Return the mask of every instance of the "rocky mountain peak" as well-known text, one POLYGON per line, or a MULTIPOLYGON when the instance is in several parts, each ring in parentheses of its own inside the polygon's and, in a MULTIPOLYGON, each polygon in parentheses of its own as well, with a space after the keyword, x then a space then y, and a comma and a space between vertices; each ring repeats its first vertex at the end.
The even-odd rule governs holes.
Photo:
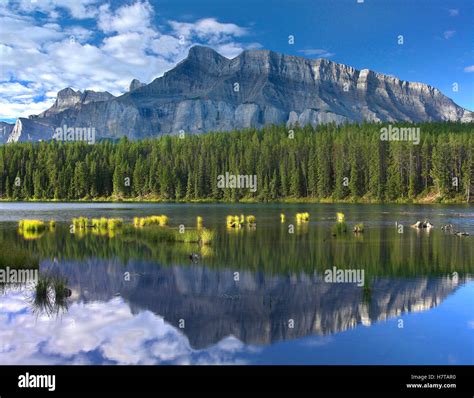
POLYGON ((143 83, 137 79, 133 79, 130 84, 129 86, 129 90, 127 91, 131 92, 135 90, 144 86, 146 86, 146 83, 143 83))
MULTIPOLYGON (((246 50, 233 59, 228 59, 209 47, 193 46, 185 59, 161 77, 146 85, 135 79, 130 83, 130 91, 119 97, 114 97, 109 93, 81 92, 68 88, 60 91, 54 106, 39 116, 30 117, 30 122, 23 121, 15 131, 27 133, 32 137, 45 135, 46 128, 64 124, 95 127, 97 135, 102 138, 126 136, 132 139, 139 139, 156 135, 183 131, 193 133, 250 128, 261 128, 266 125, 314 125, 328 123, 363 122, 398 122, 451 121, 474 122, 474 113, 459 106, 435 88, 426 84, 406 81, 367 69, 358 70, 353 67, 322 58, 314 59, 282 54, 267 50, 246 50)), ((22 140, 25 134, 15 134, 15 140, 22 140)))
POLYGON ((66 88, 61 90, 57 93, 57 96, 56 101, 54 105, 57 109, 63 109, 72 106, 81 100, 82 93, 80 90, 76 91, 73 89, 69 87, 66 88))

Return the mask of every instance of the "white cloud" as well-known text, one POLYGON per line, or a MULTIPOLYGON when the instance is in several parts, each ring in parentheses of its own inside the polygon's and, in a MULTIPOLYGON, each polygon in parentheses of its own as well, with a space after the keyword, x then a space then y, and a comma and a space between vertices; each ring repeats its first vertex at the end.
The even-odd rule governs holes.
POLYGON ((455 34, 457 32, 453 30, 448 30, 443 32, 443 37, 447 40, 451 39, 455 34))
POLYGON ((0 119, 13 120, 19 117, 27 117, 32 114, 39 114, 53 105, 55 100, 54 98, 50 98, 46 100, 42 101, 36 101, 31 100, 22 102, 20 97, 17 102, 13 102, 0 98, 0 119))
POLYGON ((58 11, 64 11, 73 18, 80 19, 93 18, 97 16, 98 12, 97 4, 99 0, 38 0, 34 1, 30 0, 21 0, 17 1, 10 1, 9 4, 15 11, 31 13, 37 11, 47 14, 51 14, 52 18, 59 17, 58 11))
POLYGON ((137 2, 133 4, 122 6, 115 13, 111 13, 109 4, 100 7, 100 10, 98 22, 98 27, 106 33, 117 32, 117 33, 136 32, 145 32, 150 29, 150 25, 153 14, 153 10, 151 6, 148 2, 137 2))
POLYGON ((177 329, 165 322, 163 318, 147 310, 134 315, 129 306, 121 299, 114 299, 107 302, 97 302, 87 303, 77 302, 70 305, 68 312, 62 315, 60 319, 50 318, 44 315, 38 317, 30 311, 29 304, 25 299, 25 291, 11 291, 3 297, 0 303, 0 364, 92 364, 91 359, 87 354, 91 352, 98 353, 104 362, 122 364, 159 364, 164 362, 182 364, 196 363, 203 364, 227 364, 244 363, 236 357, 242 354, 258 351, 257 347, 248 347, 231 335, 212 346, 202 350, 196 350, 191 347, 188 338, 177 329))
POLYGON ((471 66, 467 66, 464 68, 464 72, 468 72, 469 73, 474 72, 474 65, 469 65, 471 66))
POLYGON ((239 55, 242 51, 252 49, 257 49, 262 46, 258 43, 252 43, 248 45, 244 46, 238 43, 230 42, 232 43, 227 43, 221 44, 214 46, 215 50, 225 57, 231 59, 239 55))
POLYGON ((233 37, 241 37, 247 34, 247 29, 243 28, 231 23, 221 23, 213 18, 205 18, 197 21, 193 23, 170 21, 170 24, 177 35, 183 37, 186 41, 193 37, 196 37, 207 42, 211 45, 226 41, 233 37))
POLYGON ((118 96, 127 89, 131 80, 136 78, 144 82, 151 82, 185 58, 190 47, 195 44, 209 45, 227 57, 233 58, 246 48, 259 48, 259 43, 242 44, 236 41, 248 33, 247 29, 231 23, 222 23, 211 17, 193 22, 166 21, 158 28, 154 21, 155 12, 148 1, 138 1, 114 9, 102 0, 40 0, 34 4, 29 1, 15 1, 8 7, 0 5, 0 24, 3 33, 0 39, 0 56, 2 67, 0 73, 0 119, 13 118, 41 113, 54 101, 51 95, 66 87, 107 91, 118 96), (44 20, 33 17, 31 13, 39 10, 47 15, 44 20), (89 22, 83 26, 85 18, 96 18, 97 30, 89 22), (63 18, 57 18, 65 13, 73 18, 66 26, 63 18))
POLYGON ((458 16, 459 14, 459 10, 457 9, 449 9, 448 11, 450 16, 458 16))
POLYGON ((328 58, 334 56, 335 54, 324 49, 304 49, 298 51, 306 56, 316 56, 324 58, 328 58))

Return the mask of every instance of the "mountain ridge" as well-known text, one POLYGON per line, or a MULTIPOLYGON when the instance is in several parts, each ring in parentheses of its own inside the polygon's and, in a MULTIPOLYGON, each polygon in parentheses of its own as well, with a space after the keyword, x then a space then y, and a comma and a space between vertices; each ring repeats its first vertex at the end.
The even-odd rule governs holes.
POLYGON ((474 122, 474 113, 457 105, 437 88, 423 83, 406 81, 366 69, 361 70, 323 58, 313 59, 282 54, 267 50, 245 50, 237 57, 228 59, 209 47, 195 46, 190 49, 187 57, 162 76, 147 84, 132 79, 129 91, 119 96, 87 90, 83 93, 69 88, 59 91, 55 105, 39 115, 19 118, 7 142, 51 139, 54 129, 59 126, 94 127, 98 138, 117 138, 125 136, 135 140, 169 133, 174 134, 179 132, 198 133, 214 130, 225 131, 252 127, 259 128, 272 124, 300 125, 328 123, 363 122, 398 122, 451 121, 474 122))

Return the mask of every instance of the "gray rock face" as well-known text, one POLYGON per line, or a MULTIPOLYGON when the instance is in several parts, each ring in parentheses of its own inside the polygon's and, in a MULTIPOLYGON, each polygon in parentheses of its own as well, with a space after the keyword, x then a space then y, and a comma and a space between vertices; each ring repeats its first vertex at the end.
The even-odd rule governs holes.
POLYGON ((307 59, 300 57, 288 56, 269 51, 245 51, 234 59, 228 59, 209 48, 197 46, 190 49, 188 57, 171 70, 149 84, 144 85, 137 80, 132 81, 129 92, 115 98, 108 93, 78 92, 71 89, 61 90, 54 106, 40 115, 28 118, 32 123, 21 122, 10 141, 21 140, 25 135, 40 136, 45 124, 53 129, 64 124, 74 127, 94 127, 98 138, 118 138, 122 136, 137 139, 169 133, 178 133, 181 129, 188 133, 199 133, 212 130, 224 131, 252 127, 258 128, 271 124, 303 125, 310 124, 374 121, 393 122, 453 121, 474 122, 474 113, 457 105, 437 89, 426 84, 409 82, 368 70, 359 70, 324 59, 307 59))
POLYGON ((146 85, 146 84, 141 82, 137 79, 133 79, 130 84, 129 88, 129 92, 131 92, 146 85))
POLYGON ((83 105, 96 102, 107 101, 116 98, 108 92, 97 92, 90 90, 86 90, 83 92, 79 91, 75 91, 71 88, 66 88, 58 92, 56 100, 53 106, 44 112, 37 116, 37 118, 46 118, 55 114, 57 114, 69 109, 79 108, 83 105))
POLYGON ((2 144, 6 143, 14 127, 14 124, 3 122, 0 121, 0 144, 2 144))

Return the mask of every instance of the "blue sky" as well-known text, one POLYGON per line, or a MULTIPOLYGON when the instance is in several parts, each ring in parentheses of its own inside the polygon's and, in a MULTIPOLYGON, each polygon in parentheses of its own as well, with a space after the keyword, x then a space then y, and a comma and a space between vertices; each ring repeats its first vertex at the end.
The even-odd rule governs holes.
POLYGON ((418 81, 435 86, 461 106, 474 111, 474 2, 470 0, 363 0, 362 4, 355 0, 170 0, 153 1, 51 0, 0 0, 0 120, 12 121, 17 117, 40 113, 53 103, 57 91, 68 86, 78 89, 107 90, 116 95, 124 92, 133 77, 148 82, 161 75, 185 57, 190 46, 200 44, 211 46, 227 57, 234 57, 245 49, 261 48, 312 58, 323 57, 361 69, 367 68, 411 81, 418 81), (294 44, 289 44, 289 35, 294 36, 294 44), (399 44, 399 35, 403 35, 403 44, 399 44), (452 90, 455 82, 459 91, 452 90))

